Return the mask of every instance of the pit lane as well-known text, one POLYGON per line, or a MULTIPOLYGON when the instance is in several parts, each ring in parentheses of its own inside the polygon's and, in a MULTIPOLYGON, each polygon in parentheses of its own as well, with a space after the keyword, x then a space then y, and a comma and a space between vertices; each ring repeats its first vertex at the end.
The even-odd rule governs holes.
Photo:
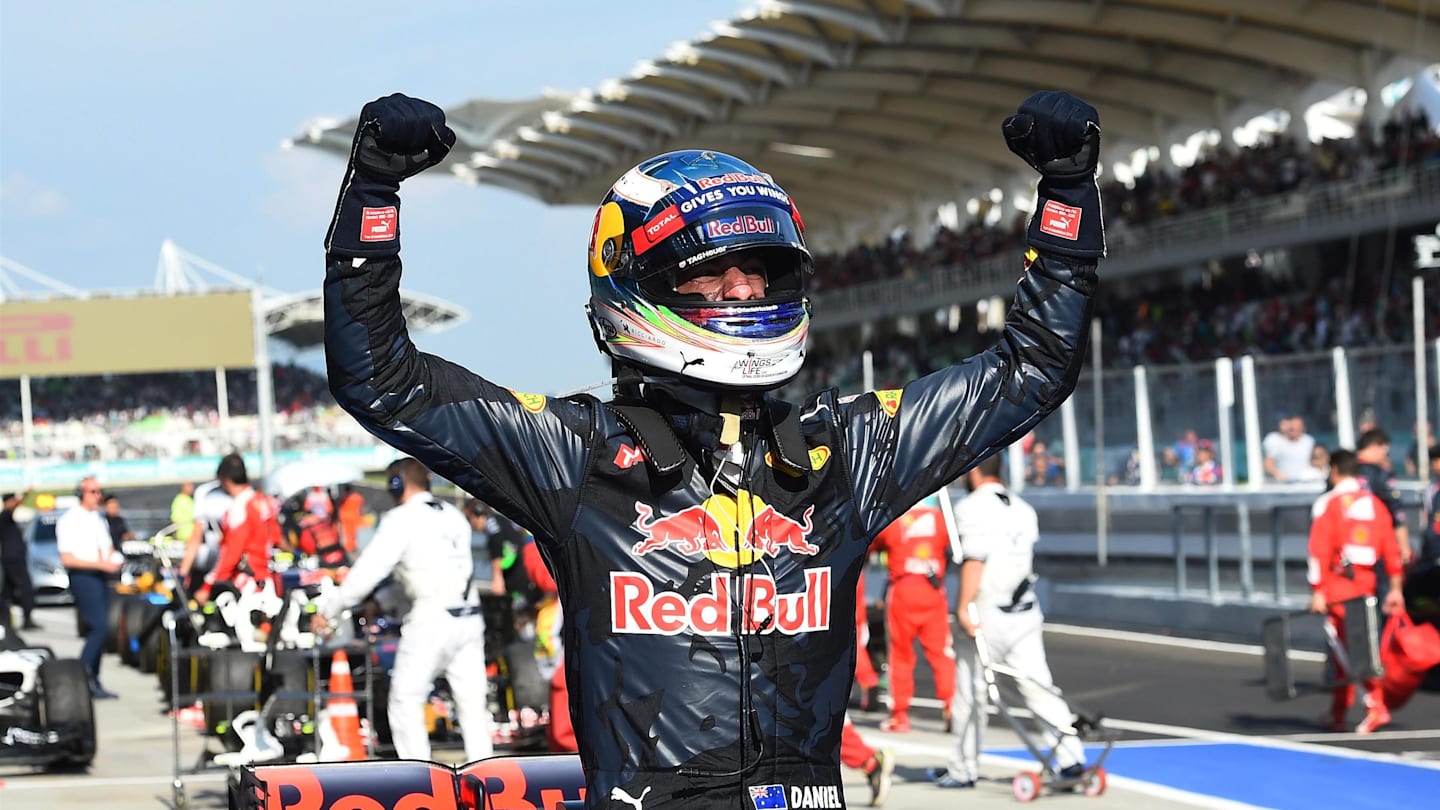
MULTIPOLYGON (((1423 692, 1395 716, 1392 725, 1372 737, 1319 733, 1314 721, 1327 707, 1327 697, 1312 694, 1284 704, 1267 700, 1260 682, 1260 657, 1252 648, 1053 626, 1047 629, 1047 644, 1054 674, 1071 699, 1104 713, 1121 740, 1111 758, 1109 791, 1097 800, 1071 795, 1044 796, 1039 801, 1101 810, 1166 806, 1215 807, 1394 807, 1397 795, 1413 799, 1440 791, 1440 695, 1423 692)), ((171 807, 172 727, 153 677, 121 665, 107 654, 103 674, 107 687, 123 697, 96 704, 100 749, 89 772, 71 773, 0 765, 0 810, 171 807)), ((982 770, 986 777, 974 791, 941 791, 925 782, 925 768, 944 763, 953 743, 942 731, 938 703, 921 698, 914 711, 914 731, 900 736, 878 731, 883 714, 852 712, 852 718, 870 744, 891 746, 897 753, 895 784, 886 807, 909 810, 963 803, 968 807, 1013 807, 1009 778, 1034 764, 1018 753, 1018 738, 997 718, 992 719, 982 770)), ((48 608, 36 614, 45 629, 26 634, 27 642, 51 645, 61 655, 76 655, 80 645, 71 608, 48 608)), ((224 771, 184 776, 192 808, 225 807, 224 771)), ((859 772, 846 771, 846 798, 851 807, 866 807, 870 792, 859 772)), ((183 763, 193 765, 203 746, 198 732, 183 726, 179 734, 183 763)), ((1296 666, 1302 678, 1319 673, 1319 663, 1301 660, 1296 666)), ((922 659, 917 694, 933 694, 922 659)), ((459 762, 462 751, 442 748, 436 751, 441 760, 459 762)))

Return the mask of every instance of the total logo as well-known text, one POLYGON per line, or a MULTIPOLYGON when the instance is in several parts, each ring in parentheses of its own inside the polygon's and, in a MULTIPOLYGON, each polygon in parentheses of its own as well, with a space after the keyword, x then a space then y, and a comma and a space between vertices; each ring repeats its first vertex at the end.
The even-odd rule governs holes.
POLYGON ((733 568, 751 564, 765 557, 776 557, 782 550, 796 554, 813 555, 819 553, 819 546, 807 539, 814 529, 811 520, 814 509, 813 504, 804 513, 800 521, 793 520, 748 491, 741 488, 737 498, 724 493, 712 495, 700 503, 671 514, 657 516, 653 506, 639 501, 634 502, 637 516, 631 527, 643 536, 631 549, 638 557, 670 548, 684 555, 702 555, 720 567, 733 568))

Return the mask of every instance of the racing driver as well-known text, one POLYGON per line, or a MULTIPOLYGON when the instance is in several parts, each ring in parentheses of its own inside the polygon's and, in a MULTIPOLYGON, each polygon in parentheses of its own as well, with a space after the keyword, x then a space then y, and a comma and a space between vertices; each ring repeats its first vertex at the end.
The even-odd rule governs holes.
POLYGON ((364 106, 326 243, 325 336, 330 387, 339 402, 373 433, 530 530, 555 577, 565 612, 563 639, 572 716, 591 808, 844 808, 839 750, 855 655, 854 598, 871 539, 912 505, 1028 431, 1068 397, 1078 377, 1104 240, 1095 174, 1101 133, 1095 108, 1063 92, 1045 91, 1029 98, 1001 127, 1008 146, 1042 174, 1016 299, 994 348, 903 387, 845 398, 828 389, 795 404, 765 395, 797 374, 804 357, 810 309, 805 290, 812 266, 796 204, 771 177, 736 157, 705 149, 663 153, 627 170, 605 195, 595 216, 584 268, 592 291, 587 311, 595 339, 616 370, 612 399, 516 393, 415 347, 407 334, 400 298, 399 188, 401 181, 441 161, 456 140, 439 107, 397 93, 364 106))

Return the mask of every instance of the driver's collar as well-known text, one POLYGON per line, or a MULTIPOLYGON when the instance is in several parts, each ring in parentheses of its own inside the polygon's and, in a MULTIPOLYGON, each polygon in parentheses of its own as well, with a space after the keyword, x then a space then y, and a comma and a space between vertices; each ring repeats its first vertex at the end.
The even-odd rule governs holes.
POLYGON ((727 445, 740 440, 739 424, 744 421, 753 425, 770 440, 771 451, 780 463, 801 472, 809 472, 812 468, 800 427, 797 408, 788 402, 766 397, 757 392, 741 393, 703 389, 678 380, 649 382, 645 385, 640 401, 613 402, 610 407, 643 446, 654 452, 647 454, 657 472, 673 472, 678 466, 677 443, 712 453, 720 452, 727 445), (642 411, 649 411, 654 415, 647 419, 642 411))

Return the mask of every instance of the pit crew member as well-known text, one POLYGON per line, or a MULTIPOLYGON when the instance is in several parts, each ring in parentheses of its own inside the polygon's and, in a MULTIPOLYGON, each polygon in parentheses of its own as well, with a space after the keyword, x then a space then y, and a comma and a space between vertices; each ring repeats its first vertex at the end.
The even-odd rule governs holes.
POLYGON ((886 614, 891 703, 891 716, 881 723, 882 730, 899 733, 910 731, 909 709, 914 693, 915 644, 918 640, 934 674, 937 697, 943 705, 946 723, 950 722, 950 706, 954 693, 955 659, 948 619, 949 602, 944 583, 946 560, 951 541, 935 494, 909 510, 876 537, 872 550, 885 552, 889 574, 886 614))
POLYGON ((196 600, 203 604, 208 601, 216 583, 228 583, 240 588, 272 582, 279 586, 270 569, 271 549, 281 541, 278 512, 270 498, 258 492, 250 485, 244 460, 238 453, 224 456, 218 465, 216 475, 222 490, 232 499, 222 520, 218 558, 214 568, 205 575, 203 584, 195 593, 196 600))
MULTIPOLYGON (((1310 611, 1324 616, 1340 641, 1345 642, 1344 601, 1364 596, 1375 596, 1381 564, 1390 586, 1381 607, 1385 615, 1404 608, 1401 561, 1391 516, 1381 500, 1360 480, 1357 454, 1342 448, 1331 453, 1330 489, 1313 504, 1309 544, 1308 579, 1312 588, 1310 611)), ((1379 678, 1364 680, 1366 715, 1354 731, 1366 735, 1389 723, 1390 717, 1379 678)), ((1344 731, 1348 726, 1347 716, 1355 698, 1355 684, 1349 683, 1334 688, 1329 719, 1330 730, 1344 731)), ((1331 661, 1338 679, 1346 678, 1345 665, 1332 654, 1331 661)))
POLYGON ((1079 776, 1085 760, 1080 741, 1072 734, 1060 739, 1052 729, 1071 726, 1073 718, 1065 701, 1055 692, 1042 638, 1043 616, 1033 592, 1033 548, 1039 538, 1037 517, 1031 506, 1004 486, 1000 478, 1001 460, 999 455, 987 458, 968 472, 966 483, 971 492, 958 504, 954 514, 961 545, 960 591, 956 610, 962 631, 956 646, 956 695, 954 705, 956 750, 946 768, 931 769, 936 785, 943 788, 972 788, 978 776, 978 759, 986 723, 987 691, 978 659, 976 632, 981 627, 991 662, 1009 666, 1026 676, 1016 682, 1026 706, 1036 715, 1048 749, 1060 743, 1054 759, 1063 777, 1079 776), (980 621, 978 625, 971 617, 972 604, 980 621))
POLYGON ((411 604, 403 619, 391 680, 387 711, 397 755, 403 759, 430 759, 431 747, 423 712, 437 676, 444 672, 456 702, 467 759, 473 761, 492 756, 493 746, 488 709, 483 615, 471 586, 474 565, 470 545, 471 529, 462 512, 432 495, 430 472, 413 458, 401 458, 386 469, 387 490, 398 504, 381 518, 374 535, 344 577, 340 587, 321 598, 315 624, 321 629, 337 619, 345 608, 361 603, 392 571, 402 584, 411 604))

